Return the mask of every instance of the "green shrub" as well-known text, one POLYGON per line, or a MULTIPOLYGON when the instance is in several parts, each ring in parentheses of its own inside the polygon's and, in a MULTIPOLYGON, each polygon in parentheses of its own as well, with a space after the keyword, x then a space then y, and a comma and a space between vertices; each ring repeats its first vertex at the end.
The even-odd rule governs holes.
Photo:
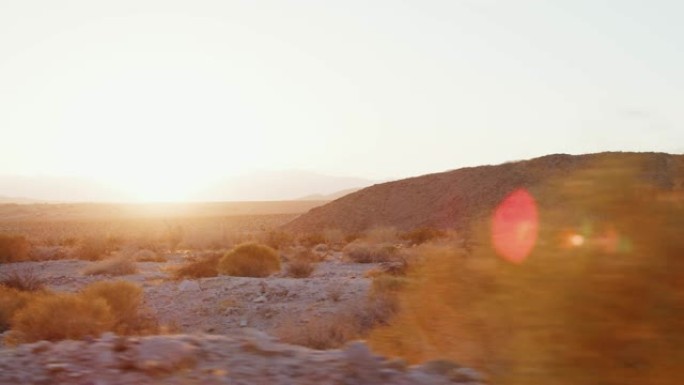
POLYGON ((218 271, 222 274, 234 276, 257 277, 265 277, 280 270, 280 259, 276 251, 267 246, 253 243, 239 245, 225 255, 218 263, 218 271))
POLYGON ((12 235, 0 234, 0 263, 5 263, 22 261, 26 260, 32 247, 26 237, 19 235, 12 235))

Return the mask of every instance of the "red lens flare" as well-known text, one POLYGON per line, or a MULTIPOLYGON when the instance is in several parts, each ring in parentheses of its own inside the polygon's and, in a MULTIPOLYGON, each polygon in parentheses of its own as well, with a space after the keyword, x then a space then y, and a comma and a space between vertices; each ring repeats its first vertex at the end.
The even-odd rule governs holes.
POLYGON ((529 255, 537 242, 539 222, 537 205, 533 197, 524 189, 519 189, 509 194, 499 205, 495 210, 492 221, 492 241, 495 249, 502 258, 514 263, 522 263, 529 255))

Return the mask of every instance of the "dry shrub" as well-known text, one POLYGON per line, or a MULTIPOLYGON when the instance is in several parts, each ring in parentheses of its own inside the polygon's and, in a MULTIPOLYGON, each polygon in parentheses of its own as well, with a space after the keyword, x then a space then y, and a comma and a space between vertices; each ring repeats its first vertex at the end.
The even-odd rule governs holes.
POLYGON ((9 272, 2 273, 0 276, 0 285, 22 291, 38 291, 43 289, 45 285, 44 279, 32 268, 25 269, 15 269, 9 272))
POLYGON ((305 259, 294 259, 286 264, 285 271, 286 276, 296 278, 305 278, 311 276, 316 266, 312 261, 305 259))
POLYGON ((491 222, 485 220, 472 230, 478 245, 471 255, 449 246, 422 249, 423 261, 408 277, 415 277, 399 295, 402 311, 388 326, 375 330, 369 340, 374 350, 387 355, 400 356, 410 362, 447 358, 479 369, 489 374, 494 384, 511 385, 552 383, 557 384, 656 385, 680 383, 684 378, 681 364, 684 360, 684 299, 682 292, 684 209, 680 203, 656 199, 658 192, 635 184, 639 177, 625 171, 627 165, 600 164, 533 191, 542 222, 535 247, 524 261, 508 262, 503 251, 492 246, 491 222))
POLYGON ((96 262, 84 269, 83 274, 88 275, 106 275, 117 276, 135 274, 138 270, 134 261, 128 257, 119 255, 105 260, 96 262))
POLYGON ((0 263, 6 263, 22 261, 26 260, 29 255, 31 249, 31 245, 25 236, 19 235, 14 235, 0 234, 0 263))
POLYGON ((262 238, 262 243, 274 249, 281 249, 292 245, 294 241, 294 237, 290 232, 272 230, 266 233, 262 238))
POLYGON ((192 279, 210 277, 214 277, 218 275, 218 264, 220 259, 224 256, 225 252, 211 252, 200 255, 193 260, 188 261, 177 269, 172 274, 175 279, 181 279, 190 278, 192 279))
POLYGON ((95 337, 106 331, 111 330, 115 322, 109 307, 104 299, 91 300, 75 294, 60 293, 38 297, 32 300, 17 312, 11 320, 12 330, 6 341, 12 344, 32 342, 43 340, 54 341, 65 339, 81 339, 85 337, 95 337))
POLYGON ((323 231, 323 235, 325 239, 327 244, 333 245, 338 246, 336 245, 341 245, 345 243, 346 239, 345 233, 341 230, 336 228, 332 229, 328 228, 323 231))
POLYGON ((0 334, 10 328, 11 320, 17 311, 23 308, 35 294, 0 285, 0 334))
POLYGON ((81 296, 89 301, 96 301, 102 298, 107 304, 112 314, 113 320, 112 330, 120 334, 147 334, 156 331, 158 327, 156 321, 148 316, 143 315, 141 309, 143 298, 143 292, 141 287, 132 283, 124 281, 101 281, 89 285, 82 290, 81 296))
POLYGON ((33 261, 41 261, 60 260, 65 259, 69 256, 66 251, 64 247, 58 246, 33 246, 30 253, 29 259, 33 261))
POLYGON ((89 261, 98 261, 103 259, 113 251, 113 245, 108 238, 100 237, 91 237, 81 240, 73 252, 73 257, 77 259, 89 261))
POLYGON ((395 261, 402 259, 400 249, 391 244, 372 244, 356 241, 346 246, 343 250, 349 260, 356 263, 375 263, 395 261))
POLYGON ((395 294, 407 287, 407 286, 410 281, 409 279, 404 277, 396 276, 386 274, 382 274, 373 278, 372 282, 371 291, 373 295, 388 295, 395 294))
POLYGON ((141 249, 134 253, 132 257, 135 261, 140 262, 159 262, 161 263, 166 262, 166 258, 160 254, 148 249, 141 249))
POLYGON ((372 329, 380 325, 386 325, 389 321, 398 311, 398 304, 394 296, 386 295, 371 295, 362 300, 347 304, 333 314, 329 314, 312 316, 307 323, 296 322, 302 317, 293 318, 285 322, 276 332, 279 338, 284 342, 321 350, 338 348, 351 340, 365 338, 372 329))
POLYGON ((220 274, 235 276, 254 277, 265 277, 280 270, 280 259, 276 251, 268 246, 252 243, 247 243, 236 247, 220 259, 218 265, 218 270, 220 274))
POLYGON ((367 243, 378 244, 382 243, 389 244, 396 244, 399 240, 398 231, 392 227, 375 227, 366 231, 362 239, 367 243))
POLYGON ((400 239, 406 242, 410 245, 419 245, 436 239, 443 238, 447 236, 447 232, 443 230, 433 228, 426 227, 422 228, 419 228, 405 232, 400 235, 400 239))
POLYGON ((298 242, 299 244, 308 248, 314 247, 316 245, 327 242, 324 234, 320 232, 313 232, 311 233, 300 234, 298 238, 298 242))

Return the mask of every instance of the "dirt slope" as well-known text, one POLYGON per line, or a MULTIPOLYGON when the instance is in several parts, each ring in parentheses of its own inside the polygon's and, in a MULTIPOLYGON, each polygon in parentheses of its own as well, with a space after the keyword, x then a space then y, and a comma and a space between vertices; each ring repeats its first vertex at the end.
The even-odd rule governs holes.
POLYGON ((580 169, 609 164, 619 167, 635 167, 641 181, 665 189, 683 188, 682 181, 684 174, 684 155, 673 155, 662 153, 602 153, 583 155, 554 154, 524 161, 512 162, 494 166, 485 166, 465 168, 375 185, 356 192, 319 207, 314 208, 284 226, 288 231, 312 232, 327 228, 334 228, 351 232, 361 231, 378 226, 390 226, 402 230, 430 226, 440 228, 462 228, 473 219, 489 213, 508 193, 519 188, 532 189, 580 169))

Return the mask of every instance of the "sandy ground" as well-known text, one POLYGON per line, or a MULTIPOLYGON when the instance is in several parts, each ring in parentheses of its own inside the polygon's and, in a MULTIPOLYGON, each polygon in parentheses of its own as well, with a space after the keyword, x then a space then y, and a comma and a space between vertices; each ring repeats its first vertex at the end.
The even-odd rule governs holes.
POLYGON ((411 368, 400 362, 386 360, 371 353, 363 342, 354 342, 340 350, 318 351, 281 343, 272 337, 283 323, 305 326, 315 317, 338 312, 346 306, 365 299, 371 283, 363 274, 376 265, 344 263, 338 254, 319 264, 311 277, 299 279, 273 276, 267 278, 219 277, 177 281, 171 280, 169 270, 185 261, 186 256, 182 253, 167 256, 167 262, 160 263, 150 262, 138 263, 139 273, 115 277, 82 275, 83 270, 94 262, 71 260, 17 263, 0 265, 0 273, 15 270, 32 270, 41 276, 50 290, 74 292, 93 282, 101 280, 124 280, 138 283, 144 289, 145 304, 163 324, 172 324, 179 335, 141 337, 120 337, 108 333, 97 339, 82 341, 43 342, 0 348, 0 384, 72 384, 95 385, 128 384, 416 384, 481 383, 479 375, 470 369, 438 364, 411 368))

